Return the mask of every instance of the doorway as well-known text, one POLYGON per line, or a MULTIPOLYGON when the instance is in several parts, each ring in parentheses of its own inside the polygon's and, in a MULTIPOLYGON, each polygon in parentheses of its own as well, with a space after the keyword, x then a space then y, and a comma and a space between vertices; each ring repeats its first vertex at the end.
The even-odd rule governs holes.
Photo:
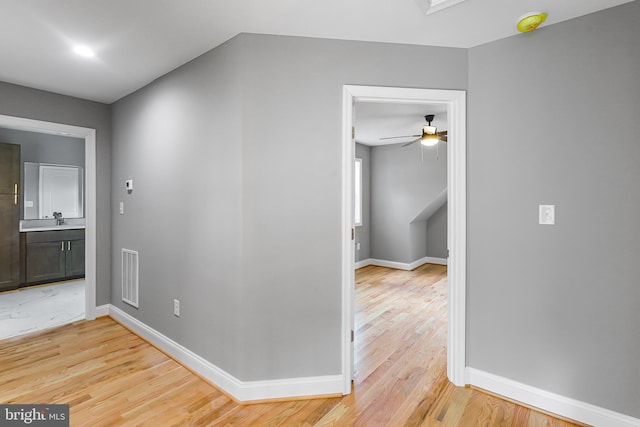
POLYGON ((0 115, 0 127, 17 130, 32 132, 66 136, 84 139, 85 149, 85 186, 86 192, 84 201, 85 217, 85 278, 84 293, 85 319, 92 320, 96 318, 96 133, 95 129, 63 124, 10 116, 0 115))
POLYGON ((448 267, 447 358, 447 377, 454 384, 460 386, 465 385, 465 307, 466 243, 466 92, 453 90, 419 89, 345 85, 343 89, 342 208, 342 362, 343 394, 350 394, 354 360, 353 337, 355 312, 354 291, 354 257, 355 243, 353 239, 354 227, 353 213, 354 209, 354 169, 355 149, 353 129, 355 102, 374 102, 408 104, 438 104, 446 108, 449 134, 448 139, 447 176, 448 186, 447 241, 449 250, 448 267))

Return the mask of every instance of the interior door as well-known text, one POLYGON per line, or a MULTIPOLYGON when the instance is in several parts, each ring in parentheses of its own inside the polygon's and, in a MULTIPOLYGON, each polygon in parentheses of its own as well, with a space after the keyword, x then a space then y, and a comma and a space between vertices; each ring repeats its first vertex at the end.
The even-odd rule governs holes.
POLYGON ((19 284, 20 253, 19 247, 20 198, 19 194, 20 180, 20 145, 0 143, 0 291, 17 288, 19 284))

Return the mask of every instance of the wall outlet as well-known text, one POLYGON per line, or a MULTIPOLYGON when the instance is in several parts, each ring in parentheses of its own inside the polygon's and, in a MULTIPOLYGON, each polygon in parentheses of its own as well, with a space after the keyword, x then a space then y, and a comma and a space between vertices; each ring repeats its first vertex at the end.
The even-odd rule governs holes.
POLYGON ((358 250, 359 252, 360 248, 360 242, 356 242, 356 250, 358 250))
POLYGON ((122 215, 124 214, 124 202, 121 201, 119 204, 119 214, 122 215))
POLYGON ((177 317, 181 316, 180 315, 180 301, 176 299, 174 299, 174 315, 177 317))

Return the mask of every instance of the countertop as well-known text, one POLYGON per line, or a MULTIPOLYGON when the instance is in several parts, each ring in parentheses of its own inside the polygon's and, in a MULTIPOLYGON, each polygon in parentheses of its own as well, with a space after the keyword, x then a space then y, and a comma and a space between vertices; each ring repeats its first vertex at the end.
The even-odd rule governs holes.
POLYGON ((77 222, 61 224, 63 225, 47 224, 50 220, 44 221, 26 221, 22 220, 24 221, 20 221, 20 225, 19 232, 28 232, 49 231, 62 230, 81 229, 85 229, 85 223, 75 223, 77 222))

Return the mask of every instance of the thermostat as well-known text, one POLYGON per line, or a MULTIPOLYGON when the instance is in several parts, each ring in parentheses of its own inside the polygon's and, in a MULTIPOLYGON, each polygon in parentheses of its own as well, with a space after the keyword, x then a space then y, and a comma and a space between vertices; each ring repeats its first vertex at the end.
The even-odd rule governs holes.
POLYGON ((125 182, 125 186, 126 190, 131 191, 133 190, 133 180, 126 180, 125 182))

